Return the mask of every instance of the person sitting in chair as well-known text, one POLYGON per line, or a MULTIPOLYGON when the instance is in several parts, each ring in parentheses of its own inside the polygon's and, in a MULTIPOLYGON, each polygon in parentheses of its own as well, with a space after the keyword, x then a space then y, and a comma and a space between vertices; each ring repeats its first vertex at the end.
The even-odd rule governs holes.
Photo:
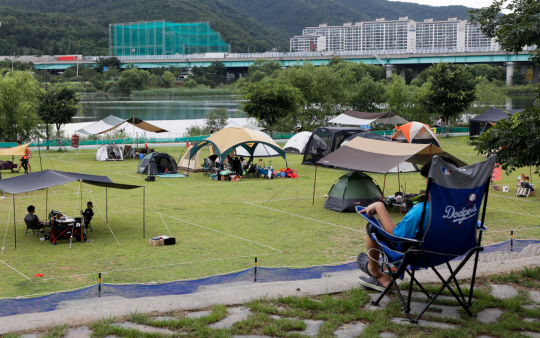
POLYGON ((243 157, 240 157, 240 159, 241 165, 244 170, 246 170, 248 166, 248 164, 243 157))
POLYGON ((88 225, 91 221, 94 215, 92 202, 88 201, 90 202, 87 202, 87 207, 83 214, 85 226, 88 227, 88 225))
POLYGON ((35 229, 41 229, 49 226, 49 223, 45 223, 41 221, 40 221, 37 215, 35 215, 35 208, 32 204, 27 207, 28 214, 24 217, 25 222, 33 224, 35 227, 35 229))
MULTIPOLYGON (((402 238, 415 238, 420 228, 420 223, 424 202, 419 203, 409 210, 401 222, 396 225, 391 218, 385 206, 382 202, 374 202, 360 212, 372 217, 378 215, 380 223, 386 232, 402 238)), ((360 253, 358 260, 358 264, 360 269, 370 277, 359 277, 358 282, 362 285, 369 288, 382 291, 392 282, 390 276, 380 271, 379 266, 379 249, 377 244, 370 236, 372 224, 367 224, 367 230, 366 245, 367 253, 360 253)), ((432 158, 421 167, 420 174, 427 179, 432 163, 432 158)), ((426 207, 426 212, 424 218, 423 232, 425 232, 429 223, 429 216, 430 206, 428 200, 426 207)), ((458 166, 455 160, 441 155, 441 159, 448 163, 458 166)))

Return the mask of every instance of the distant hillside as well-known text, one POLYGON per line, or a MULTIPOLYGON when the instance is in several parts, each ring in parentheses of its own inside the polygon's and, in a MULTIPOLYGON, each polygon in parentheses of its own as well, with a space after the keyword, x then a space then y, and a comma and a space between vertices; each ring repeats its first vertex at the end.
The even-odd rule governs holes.
POLYGON ((113 0, 0 0, 0 5, 14 6, 29 11, 38 11, 44 13, 61 13, 71 16, 83 17, 96 24, 107 29, 109 23, 152 20, 165 20, 173 22, 185 22, 208 21, 213 29, 221 34, 225 41, 231 45, 233 52, 245 52, 250 45, 250 51, 265 51, 278 46, 288 46, 289 42, 287 32, 261 23, 226 3, 220 0, 113 0))
POLYGON ((70 54, 75 52, 79 39, 82 39, 79 52, 88 55, 101 55, 108 54, 108 24, 113 23, 152 20, 165 20, 173 22, 186 22, 209 21, 211 27, 221 35, 225 41, 231 45, 233 52, 243 52, 252 51, 263 52, 279 46, 288 48, 290 36, 301 34, 303 28, 324 23, 331 25, 341 25, 345 22, 371 20, 383 16, 389 19, 396 19, 400 16, 407 16, 419 22, 425 18, 444 19, 454 16, 463 19, 468 17, 467 8, 463 6, 452 6, 438 7, 383 0, 0 0, 0 18, 2 25, 0 32, 0 55, 12 54, 14 50, 19 54, 39 53, 48 54, 70 54))
POLYGON ((470 8, 463 6, 447 6, 437 7, 410 3, 381 0, 256 0, 223 0, 237 9, 267 25, 278 27, 288 32, 290 36, 301 34, 303 28, 310 26, 317 26, 321 23, 327 23, 331 25, 341 25, 346 22, 373 20, 378 17, 384 17, 388 19, 396 19, 400 16, 407 16, 413 20, 422 21, 426 18, 432 18, 436 20, 446 19, 450 17, 457 17, 464 20, 469 16, 467 12, 470 8))
POLYGON ((62 54, 75 54, 80 41, 80 45, 78 49, 78 54, 95 55, 101 55, 108 54, 108 31, 103 27, 95 24, 91 24, 83 18, 75 18, 56 13, 48 14, 33 12, 28 12, 12 7, 0 7, 0 55, 11 55, 14 51, 17 55, 40 54, 49 55, 62 54))

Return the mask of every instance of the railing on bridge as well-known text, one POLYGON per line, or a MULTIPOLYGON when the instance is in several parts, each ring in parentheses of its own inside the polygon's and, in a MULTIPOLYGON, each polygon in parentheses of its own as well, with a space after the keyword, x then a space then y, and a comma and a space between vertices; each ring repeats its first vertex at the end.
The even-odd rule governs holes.
MULTIPOLYGON (((325 51, 315 52, 277 52, 255 53, 223 53, 223 58, 233 58, 231 59, 246 58, 250 59, 259 58, 271 58, 294 57, 299 57, 304 58, 309 57, 332 56, 370 56, 377 54, 383 58, 387 55, 413 54, 430 54, 453 53, 488 52, 507 52, 498 47, 476 47, 474 48, 443 48, 421 49, 411 50, 403 49, 381 50, 344 51, 329 52, 325 51)), ((216 59, 215 53, 211 53, 214 55, 196 54, 153 55, 143 56, 116 56, 121 60, 161 60, 184 59, 216 59)), ((522 51, 536 50, 536 46, 527 46, 522 51)), ((95 60, 97 56, 85 56, 82 60, 95 60)))

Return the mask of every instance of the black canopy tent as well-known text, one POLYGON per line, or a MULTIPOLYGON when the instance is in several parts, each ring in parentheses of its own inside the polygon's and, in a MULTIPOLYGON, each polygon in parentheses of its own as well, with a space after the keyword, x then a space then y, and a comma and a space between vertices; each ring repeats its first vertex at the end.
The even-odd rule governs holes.
POLYGON ((470 120, 470 137, 476 136, 481 134, 489 128, 494 124, 501 119, 508 118, 509 114, 513 115, 519 112, 523 111, 523 109, 513 110, 490 108, 483 113, 475 117, 470 120))
POLYGON ((15 249, 16 247, 16 227, 15 204, 15 194, 45 189, 46 191, 46 213, 48 209, 48 188, 74 182, 80 182, 81 202, 81 212, 82 210, 82 185, 83 183, 106 188, 106 222, 108 222, 108 210, 107 205, 108 203, 107 188, 121 189, 125 190, 130 189, 143 188, 143 239, 145 236, 145 186, 141 186, 122 184, 112 182, 107 176, 103 176, 91 175, 57 171, 53 170, 44 170, 38 172, 0 180, 0 191, 7 193, 12 194, 12 199, 14 214, 15 249))

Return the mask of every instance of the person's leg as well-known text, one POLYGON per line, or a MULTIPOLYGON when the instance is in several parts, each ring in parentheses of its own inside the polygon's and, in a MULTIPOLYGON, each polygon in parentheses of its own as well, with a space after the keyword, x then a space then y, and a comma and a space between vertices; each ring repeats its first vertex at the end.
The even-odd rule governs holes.
POLYGON ((369 233, 366 238, 366 245, 367 253, 369 257, 368 269, 371 274, 375 277, 380 284, 385 287, 391 283, 391 278, 387 275, 380 272, 379 267, 379 255, 380 257, 379 249, 376 242, 372 240, 369 233))
POLYGON ((22 166, 23 159, 21 157, 19 164, 17 172, 20 173, 20 170, 22 166))
POLYGON ((32 172, 31 167, 30 160, 26 160, 28 161, 27 164, 28 168, 28 172, 31 173, 32 172))
POLYGON ((21 165, 24 169, 25 174, 27 172, 28 172, 27 160, 24 159, 21 161, 21 165))

